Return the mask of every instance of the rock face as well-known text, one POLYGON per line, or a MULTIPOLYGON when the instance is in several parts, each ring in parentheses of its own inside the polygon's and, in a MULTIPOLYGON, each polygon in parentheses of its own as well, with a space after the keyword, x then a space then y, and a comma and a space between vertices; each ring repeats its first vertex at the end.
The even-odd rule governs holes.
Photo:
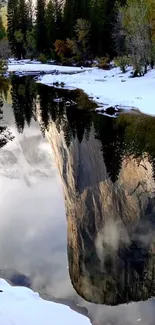
POLYGON ((70 147, 67 147, 63 131, 58 132, 55 123, 51 122, 46 135, 52 146, 58 168, 63 182, 68 226, 68 248, 69 270, 72 283, 77 293, 85 299, 91 302, 115 305, 132 301, 144 300, 155 294, 155 242, 154 238, 155 230, 155 184, 152 174, 152 167, 147 157, 139 160, 130 156, 123 157, 121 167, 117 181, 113 183, 108 174, 103 158, 100 141, 96 139, 93 128, 92 127, 88 141, 84 135, 81 144, 76 137, 72 141, 70 147))

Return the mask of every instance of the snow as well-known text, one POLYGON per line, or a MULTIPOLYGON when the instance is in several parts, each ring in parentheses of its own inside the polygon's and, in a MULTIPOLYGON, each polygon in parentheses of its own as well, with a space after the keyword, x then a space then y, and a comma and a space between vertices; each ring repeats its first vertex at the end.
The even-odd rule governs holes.
POLYGON ((76 313, 68 307, 63 305, 54 303, 49 301, 46 301, 39 297, 39 294, 34 292, 30 289, 25 287, 14 287, 10 285, 4 280, 0 278, 0 290, 3 290, 0 293, 0 325, 62 325, 89 325, 90 323, 88 318, 80 314, 76 313))
POLYGON ((124 75, 119 68, 113 68, 110 70, 104 70, 96 68, 83 68, 62 66, 45 64, 35 63, 20 62, 12 60, 8 67, 8 72, 29 72, 33 71, 40 72, 44 72, 49 73, 43 76, 39 76, 38 80, 42 83, 51 86, 56 82, 65 84, 65 88, 79 88, 84 91, 100 105, 107 107, 108 106, 116 106, 114 105, 126 106, 130 108, 136 108, 145 113, 155 115, 154 100, 155 76, 155 69, 149 71, 144 77, 130 78, 132 69, 128 67, 128 70, 124 75))
MULTIPOLYGON (((51 64, 43 64, 34 62, 28 63, 24 61, 9 61, 8 68, 8 72, 46 72, 50 72, 56 71, 60 73, 77 73, 82 71, 82 69, 78 67, 60 66, 55 65, 51 64)), ((84 71, 87 70, 89 69, 84 69, 84 71)))

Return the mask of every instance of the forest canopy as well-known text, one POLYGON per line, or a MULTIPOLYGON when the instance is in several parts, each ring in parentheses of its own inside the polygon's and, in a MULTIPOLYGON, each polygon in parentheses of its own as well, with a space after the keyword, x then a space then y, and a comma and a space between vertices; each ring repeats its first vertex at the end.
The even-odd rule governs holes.
MULTIPOLYGON (((7 7, 7 29, 3 26, 4 19, 0 18, 0 43, 7 46, 6 39, 8 39, 11 55, 19 59, 24 58, 37 58, 43 62, 52 59, 59 61, 63 64, 87 64, 97 58, 101 68, 108 68, 110 60, 114 59, 116 65, 120 66, 122 71, 125 72, 128 65, 132 64, 134 69, 135 75, 141 75, 147 72, 148 65, 154 68, 155 52, 155 0, 47 0, 36 0, 34 5, 34 0, 8 0, 7 7)), ((6 51, 8 54, 8 47, 6 51)))

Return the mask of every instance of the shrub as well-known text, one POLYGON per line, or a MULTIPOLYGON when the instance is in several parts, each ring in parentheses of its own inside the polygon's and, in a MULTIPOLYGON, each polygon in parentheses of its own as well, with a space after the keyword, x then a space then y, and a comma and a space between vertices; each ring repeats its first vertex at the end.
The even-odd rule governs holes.
POLYGON ((70 50, 66 41, 64 40, 56 40, 54 44, 55 48, 55 51, 58 56, 61 60, 64 59, 64 58, 69 56, 70 52, 70 50))
POLYGON ((63 65, 65 66, 72 65, 72 59, 71 58, 67 58, 65 57, 61 59, 62 66, 63 65))
POLYGON ((129 56, 125 56, 125 55, 123 56, 119 56, 115 58, 114 57, 114 62, 116 66, 120 67, 120 68, 123 74, 124 72, 125 74, 127 67, 128 67, 130 63, 130 59, 129 56))
POLYGON ((101 69, 108 70, 111 68, 110 61, 110 59, 107 55, 106 57, 102 57, 97 59, 98 63, 97 62, 97 67, 101 69))
POLYGON ((38 57, 38 60, 42 62, 42 63, 46 63, 47 59, 45 54, 41 53, 38 57))
POLYGON ((0 58, 0 74, 1 74, 5 73, 7 69, 7 65, 5 60, 1 60, 0 58))

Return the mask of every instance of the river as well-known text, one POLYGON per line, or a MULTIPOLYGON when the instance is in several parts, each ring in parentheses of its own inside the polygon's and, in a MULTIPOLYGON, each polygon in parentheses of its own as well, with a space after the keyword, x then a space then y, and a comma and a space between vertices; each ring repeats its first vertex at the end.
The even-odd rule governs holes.
POLYGON ((0 216, 1 220, 0 235, 0 275, 15 285, 26 285, 39 292, 42 297, 69 305, 74 309, 89 316, 94 325, 134 325, 138 323, 142 325, 153 325, 155 320, 154 299, 149 299, 155 295, 155 209, 155 118, 143 115, 122 114, 116 119, 94 113, 95 104, 89 101, 86 95, 79 91, 61 90, 38 84, 30 77, 13 77, 11 81, 1 83, 3 98, 1 105, 0 134, 0 216))

